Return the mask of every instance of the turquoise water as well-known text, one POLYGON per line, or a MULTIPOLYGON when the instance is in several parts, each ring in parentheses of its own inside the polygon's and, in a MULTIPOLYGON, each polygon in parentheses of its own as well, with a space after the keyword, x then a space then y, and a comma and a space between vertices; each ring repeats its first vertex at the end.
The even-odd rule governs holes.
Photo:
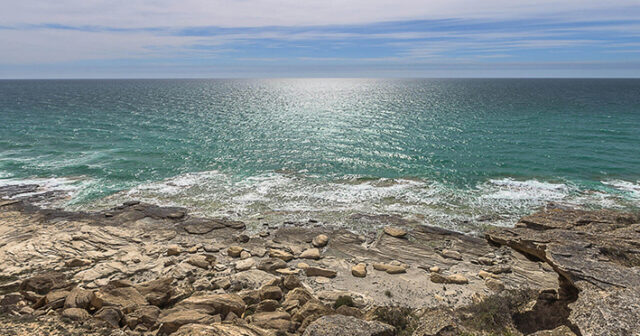
POLYGON ((444 80, 320 79, 276 79, 272 80, 100 80, 0 81, 0 185, 37 181, 46 190, 64 190, 68 197, 56 205, 72 208, 102 208, 132 197, 161 204, 183 205, 206 215, 227 215, 254 222, 313 218, 332 223, 354 226, 353 214, 394 214, 419 222, 472 231, 486 217, 499 224, 512 224, 517 217, 552 202, 579 206, 633 209, 640 207, 640 80, 576 79, 458 79, 444 80))

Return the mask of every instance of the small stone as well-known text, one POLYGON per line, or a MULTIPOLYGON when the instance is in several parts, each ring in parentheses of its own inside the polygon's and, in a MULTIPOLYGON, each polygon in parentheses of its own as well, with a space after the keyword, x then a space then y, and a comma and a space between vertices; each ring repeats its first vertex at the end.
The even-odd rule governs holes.
POLYGON ((294 269, 283 268, 275 270, 276 273, 283 275, 296 275, 300 273, 300 269, 294 269))
POLYGON ((297 264, 296 267, 300 269, 304 269, 303 270, 309 267, 310 267, 307 263, 301 262, 297 264))
POLYGON ((196 255, 189 257, 186 262, 194 266, 199 267, 204 269, 208 269, 210 265, 210 263, 204 255, 196 255))
POLYGON ((85 309, 79 308, 68 308, 64 310, 63 309, 62 316, 69 318, 73 320, 80 321, 85 320, 91 317, 91 316, 85 309))
POLYGON ((228 256, 235 258, 240 257, 240 256, 243 251, 245 249, 239 246, 230 246, 227 251, 228 256))
POLYGON ((269 256, 272 258, 277 258, 287 262, 293 259, 293 255, 290 253, 283 250, 275 249, 270 249, 269 252, 269 256))
POLYGON ((332 270, 316 267, 309 267, 305 269, 305 271, 306 275, 310 277, 318 276, 323 277, 332 278, 336 276, 337 272, 332 270))
POLYGON ((310 248, 312 249, 308 249, 301 253, 300 258, 307 259, 312 259, 316 260, 320 259, 320 250, 317 248, 310 248))
POLYGON ((277 286, 264 286, 259 290, 261 300, 274 300, 279 301, 283 296, 282 290, 277 286))
POLYGON ((482 264, 483 265, 493 265, 495 263, 493 259, 485 257, 481 257, 479 258, 478 259, 478 263, 482 264))
POLYGON ((491 273, 482 270, 478 272, 478 277, 483 278, 481 279, 486 279, 495 277, 495 275, 491 273))
POLYGON ((257 267, 260 270, 267 272, 273 272, 277 270, 282 269, 287 267, 287 264, 283 260, 275 258, 270 258, 263 260, 261 260, 257 267))
POLYGON ((436 283, 455 284, 466 284, 468 283, 468 279, 462 275, 460 274, 456 274, 445 276, 442 275, 438 273, 432 273, 430 278, 432 282, 436 283))
POLYGON ((295 288, 301 287, 302 285, 301 281, 295 275, 291 274, 287 275, 283 278, 283 285, 286 289, 291 290, 295 288))
POLYGON ((327 235, 321 234, 313 238, 312 243, 313 246, 319 248, 326 246, 328 244, 329 238, 327 235))
POLYGON ((352 267, 351 271, 353 276, 356 277, 364 278, 367 275, 366 264, 362 263, 360 263, 352 267))
POLYGON ((442 255, 443 257, 457 260, 463 260, 462 256, 459 252, 452 250, 451 250, 446 249, 442 251, 442 255))
POLYGON ((168 256, 173 256, 178 255, 180 254, 182 250, 180 246, 176 245, 171 245, 167 247, 167 252, 166 252, 168 256))
POLYGON ((375 263, 374 262, 373 266, 375 270, 384 271, 389 274, 396 274, 405 273, 406 271, 406 266, 402 265, 376 263, 375 263))
POLYGON ((245 243, 249 242, 250 238, 249 236, 245 234, 242 234, 238 236, 237 235, 236 240, 241 243, 245 243))
POLYGON ((82 259, 74 258, 70 260, 66 262, 65 261, 65 266, 70 268, 77 267, 86 266, 91 264, 91 261, 86 259, 82 259))
POLYGON ((236 262, 235 265, 235 269, 240 272, 248 270, 255 266, 255 261, 253 258, 250 258, 242 260, 236 262))
POLYGON ((429 271, 433 273, 439 273, 441 271, 440 267, 436 266, 433 266, 429 268, 429 271))
POLYGON ((240 258, 243 259, 247 259, 251 257, 251 253, 247 251, 242 251, 240 254, 240 258))
POLYGON ((407 233, 405 230, 395 227, 387 226, 383 228, 384 232, 385 233, 393 237, 400 238, 406 237, 407 233))

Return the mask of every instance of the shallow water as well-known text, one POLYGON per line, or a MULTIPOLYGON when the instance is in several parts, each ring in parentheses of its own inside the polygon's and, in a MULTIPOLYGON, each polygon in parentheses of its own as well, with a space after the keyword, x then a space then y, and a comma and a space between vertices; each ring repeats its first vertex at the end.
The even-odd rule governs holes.
POLYGON ((505 226, 548 202, 589 207, 640 208, 640 80, 574 79, 471 79, 437 80, 330 79, 277 79, 271 80, 112 80, 0 81, 0 185, 31 181, 44 184, 43 190, 63 189, 70 196, 62 205, 72 208, 99 208, 121 202, 123 198, 134 198, 162 204, 183 205, 206 215, 228 215, 253 222, 314 219, 350 226, 363 225, 350 219, 354 213, 394 213, 419 222, 469 231, 477 229, 483 218, 505 226))

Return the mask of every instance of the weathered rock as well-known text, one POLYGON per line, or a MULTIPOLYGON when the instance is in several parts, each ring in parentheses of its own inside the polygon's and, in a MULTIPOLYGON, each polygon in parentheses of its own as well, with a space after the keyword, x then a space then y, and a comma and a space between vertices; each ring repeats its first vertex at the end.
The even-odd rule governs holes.
POLYGON ((249 258, 247 259, 246 259, 235 262, 234 266, 236 270, 240 272, 248 270, 254 267, 256 263, 254 259, 253 258, 249 258))
POLYGON ((456 284, 466 284, 470 281, 464 276, 460 274, 456 274, 445 276, 442 275, 438 273, 432 273, 430 277, 431 281, 435 283, 456 284))
POLYGON ((272 312, 277 310, 280 306, 279 302, 275 300, 269 299, 261 301, 260 302, 253 306, 255 312, 272 312))
POLYGON ((327 245, 329 240, 329 238, 327 235, 321 234, 316 236, 315 236, 312 241, 312 244, 314 247, 321 248, 327 245))
POLYGON ((443 257, 457 260, 463 260, 461 253, 457 252, 459 251, 445 249, 442 251, 442 255, 443 257))
POLYGON ((175 245, 169 245, 167 248, 166 254, 169 256, 174 256, 178 255, 182 252, 182 248, 180 246, 173 244, 175 245))
POLYGON ((276 258, 271 258, 260 261, 260 262, 257 267, 260 271, 261 270, 268 272, 273 272, 278 269, 282 269, 287 267, 287 266, 286 262, 280 259, 276 258))
POLYGON ((20 289, 24 291, 31 291, 35 292, 39 294, 45 294, 51 291, 51 290, 64 288, 69 285, 64 274, 55 272, 49 272, 34 276, 22 282, 20 289))
POLYGON ((358 318, 363 318, 364 314, 363 313, 360 309, 346 305, 341 305, 336 309, 336 313, 342 315, 348 316, 352 316, 358 318))
POLYGON ((122 287, 120 288, 104 288, 95 293, 97 299, 96 301, 100 303, 95 307, 96 309, 101 307, 114 306, 119 308, 125 314, 136 309, 137 306, 143 306, 148 304, 147 300, 133 287, 122 287))
POLYGON ((612 211, 590 211, 559 209, 550 209, 522 218, 515 228, 496 228, 486 232, 486 238, 494 244, 506 245, 524 254, 548 263, 564 280, 567 291, 577 293, 577 299, 568 305, 571 311, 568 319, 584 335, 618 335, 631 334, 637 330, 637 324, 631 321, 640 321, 640 254, 637 249, 640 244, 640 214, 624 214, 612 211))
POLYGON ((264 286, 259 290, 261 300, 265 300, 269 299, 278 301, 282 298, 283 294, 281 289, 277 286, 264 286))
POLYGON ((211 325, 197 324, 188 324, 179 328, 172 336, 272 336, 273 334, 255 326, 249 325, 238 325, 215 323, 211 325))
POLYGON ((175 293, 174 288, 170 285, 174 282, 173 278, 168 277, 137 284, 135 287, 138 291, 146 300, 149 304, 157 306, 162 308, 167 304, 169 300, 175 293))
POLYGON ((316 320, 307 327, 303 335, 306 336, 391 336, 395 335, 395 329, 394 327, 384 323, 375 321, 366 321, 354 317, 341 315, 332 315, 322 317, 316 320))
POLYGON ((262 312, 256 313, 250 316, 248 320, 252 324, 265 329, 272 329, 281 330, 285 331, 289 329, 291 324, 291 317, 288 313, 280 311, 274 311, 272 312, 262 312))
POLYGON ((336 277, 337 273, 336 271, 328 269, 316 267, 309 267, 305 269, 305 274, 310 277, 314 277, 317 276, 331 278, 336 277))
POLYGON ((307 302, 315 300, 315 299, 311 293, 309 293, 306 289, 299 287, 301 288, 296 288, 288 292, 285 297, 285 303, 289 302, 296 301, 299 306, 304 306, 307 302))
POLYGON ((202 218, 190 218, 186 220, 181 224, 182 227, 187 233, 200 235, 201 234, 205 234, 215 230, 221 229, 226 227, 222 222, 214 220, 202 218))
POLYGON ((270 249, 269 252, 269 257, 273 258, 277 258, 287 262, 293 259, 293 255, 290 253, 283 250, 277 249, 270 249))
POLYGON ((158 335, 168 335, 173 333, 179 329, 182 326, 190 324, 212 324, 217 320, 212 316, 197 310, 178 310, 176 311, 172 311, 165 315, 161 316, 158 322, 160 326, 158 331, 158 335))
POLYGON ((244 249, 243 247, 237 246, 230 246, 227 250, 227 254, 231 257, 236 258, 240 257, 241 254, 244 249))
POLYGON ((123 317, 123 313, 116 307, 104 307, 96 312, 94 315, 94 318, 104 321, 110 325, 114 328, 119 328, 121 321, 123 317))
POLYGON ((92 307, 98 307, 101 305, 98 301, 97 297, 93 291, 83 289, 76 287, 69 294, 66 298, 64 304, 64 308, 80 308, 88 310, 92 309, 92 307))
POLYGON ((497 279, 491 278, 489 278, 485 280, 485 284, 488 288, 492 290, 492 291, 499 292, 505 289, 505 286, 503 282, 497 279))
POLYGON ((243 259, 247 259, 251 257, 252 256, 250 252, 246 251, 242 251, 240 255, 240 258, 243 259))
POLYGON ((303 285, 302 284, 299 279, 295 275, 291 274, 284 277, 282 282, 285 289, 292 290, 295 288, 301 287, 303 285))
POLYGON ((85 309, 79 308, 68 308, 63 310, 62 315, 63 316, 69 318, 73 320, 80 321, 85 320, 90 318, 91 316, 85 309))
POLYGON ((558 327, 551 330, 542 330, 534 333, 529 336, 576 336, 576 334, 568 327, 564 325, 558 327))
POLYGON ((396 274, 405 273, 406 271, 406 266, 402 265, 383 264, 381 263, 374 263, 373 266, 375 270, 384 271, 389 274, 396 274))
POLYGON ((314 260, 320 259, 321 256, 318 248, 312 248, 304 251, 300 254, 300 258, 307 259, 316 259, 314 260))
POLYGON ((352 275, 356 277, 364 278, 367 275, 366 264, 362 263, 359 263, 351 268, 352 275))
POLYGON ((91 260, 74 258, 70 260, 65 262, 65 266, 71 268, 79 267, 84 266, 90 265, 93 262, 89 261, 91 260))
MULTIPOLYGON (((202 255, 195 255, 190 257, 189 257, 186 262, 194 266, 199 267, 204 269, 208 269, 210 265, 211 259, 212 258, 202 255)), ((213 261, 215 261, 215 258, 213 258, 213 261)))
POLYGON ((402 238, 406 236, 407 234, 408 233, 404 230, 400 228, 388 226, 387 226, 383 228, 384 232, 384 233, 393 237, 400 238, 402 238))
POLYGON ((143 325, 148 328, 152 328, 156 323, 161 312, 160 308, 152 305, 145 306, 136 307, 135 311, 124 316, 125 323, 132 331, 139 325, 143 325))
POLYGON ((192 296, 178 303, 175 307, 184 310, 196 310, 211 315, 219 314, 223 319, 230 312, 234 312, 237 316, 241 316, 244 311, 246 306, 241 297, 235 294, 209 294, 211 295, 192 296))

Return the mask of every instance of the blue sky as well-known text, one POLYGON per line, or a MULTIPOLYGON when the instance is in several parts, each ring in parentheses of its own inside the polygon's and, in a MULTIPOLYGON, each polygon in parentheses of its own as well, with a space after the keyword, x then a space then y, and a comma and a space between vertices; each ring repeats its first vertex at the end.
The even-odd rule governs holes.
POLYGON ((97 0, 31 0, 15 1, 2 0, 0 17, 0 78, 213 77, 640 77, 640 0, 599 3, 592 1, 552 1, 520 2, 497 0, 473 1, 462 0, 436 1, 399 0, 305 1, 279 0, 187 0, 181 1, 97 0))

